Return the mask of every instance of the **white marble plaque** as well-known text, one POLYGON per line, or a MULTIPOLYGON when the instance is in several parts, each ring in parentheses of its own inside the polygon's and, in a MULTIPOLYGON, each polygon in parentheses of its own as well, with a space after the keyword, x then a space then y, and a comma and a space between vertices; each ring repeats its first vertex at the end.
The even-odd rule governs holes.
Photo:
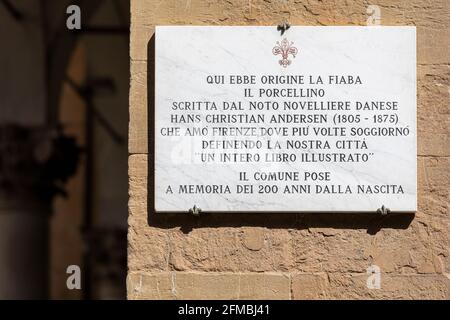
POLYGON ((241 212, 374 212, 383 205, 393 211, 414 212, 417 206, 416 174, 416 27, 292 27, 282 36, 276 27, 215 27, 169 26, 156 28, 155 41, 155 208, 157 212, 186 211, 195 205, 204 211, 241 212))

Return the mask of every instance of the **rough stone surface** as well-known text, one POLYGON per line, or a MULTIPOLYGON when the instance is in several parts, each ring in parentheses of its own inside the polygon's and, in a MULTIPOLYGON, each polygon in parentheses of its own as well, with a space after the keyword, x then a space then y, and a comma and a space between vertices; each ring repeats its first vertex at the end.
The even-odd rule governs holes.
POLYGON ((329 298, 327 291, 330 287, 328 277, 326 273, 319 274, 293 274, 292 277, 291 289, 292 291, 292 298, 297 300, 301 300, 322 299, 329 298))
POLYGON ((381 8, 381 25, 417 25, 418 161, 418 191, 419 211, 414 215, 394 215, 383 218, 370 214, 220 214, 196 218, 185 215, 154 214, 148 201, 149 181, 154 175, 148 173, 149 152, 148 138, 152 138, 148 131, 149 88, 152 84, 147 76, 152 70, 147 64, 151 51, 148 46, 156 25, 276 25, 285 19, 295 25, 365 25, 368 18, 366 1, 358 0, 345 1, 241 0, 143 0, 131 2, 132 21, 130 51, 131 65, 129 147, 129 203, 128 298, 133 299, 339 299, 450 299, 450 134, 450 57, 449 53, 450 2, 446 0, 430 1, 420 0, 404 1, 382 0, 375 3, 381 8), (368 289, 366 284, 369 276, 367 270, 372 264, 381 268, 381 289, 368 289))
POLYGON ((134 299, 217 299, 221 300, 226 299, 257 299, 278 300, 290 298, 290 280, 288 275, 282 274, 234 273, 163 272, 157 273, 129 273, 127 283, 129 298, 134 299))

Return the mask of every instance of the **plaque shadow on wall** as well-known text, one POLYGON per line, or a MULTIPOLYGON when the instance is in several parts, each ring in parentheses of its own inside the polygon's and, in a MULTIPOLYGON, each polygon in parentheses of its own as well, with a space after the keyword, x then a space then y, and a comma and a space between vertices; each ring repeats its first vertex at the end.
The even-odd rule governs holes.
POLYGON ((148 113, 148 147, 147 218, 149 226, 166 229, 179 227, 183 233, 188 233, 196 228, 227 227, 261 227, 277 229, 283 228, 292 229, 326 228, 343 229, 366 230, 368 234, 374 235, 383 228, 394 229, 407 229, 415 217, 415 213, 391 213, 387 215, 376 214, 376 207, 373 213, 363 212, 291 212, 287 213, 277 212, 216 212, 212 213, 202 212, 198 217, 188 213, 189 208, 184 212, 172 212, 156 213, 155 208, 155 183, 154 179, 155 167, 155 156, 154 152, 155 140, 155 35, 153 35, 147 45, 148 52, 147 73, 148 113))

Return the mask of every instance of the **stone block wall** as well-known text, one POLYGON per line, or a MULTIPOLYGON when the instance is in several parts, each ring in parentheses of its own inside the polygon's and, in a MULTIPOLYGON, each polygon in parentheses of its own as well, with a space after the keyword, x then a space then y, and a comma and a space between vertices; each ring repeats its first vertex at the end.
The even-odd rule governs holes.
POLYGON ((131 0, 131 39, 130 48, 131 70, 129 140, 129 215, 127 292, 129 299, 421 299, 450 299, 450 105, 450 2, 446 0, 428 1, 424 0, 332 1, 308 0, 131 0), (152 155, 149 147, 152 137, 149 108, 153 79, 149 43, 156 25, 271 25, 275 26, 286 19, 293 25, 366 25, 368 5, 377 5, 381 10, 381 25, 413 25, 417 26, 418 130, 418 211, 415 215, 395 214, 383 218, 374 214, 284 214, 214 214, 197 218, 181 214, 154 215, 149 209, 151 205, 152 155), (367 289, 367 268, 373 264, 381 268, 381 289, 367 289))

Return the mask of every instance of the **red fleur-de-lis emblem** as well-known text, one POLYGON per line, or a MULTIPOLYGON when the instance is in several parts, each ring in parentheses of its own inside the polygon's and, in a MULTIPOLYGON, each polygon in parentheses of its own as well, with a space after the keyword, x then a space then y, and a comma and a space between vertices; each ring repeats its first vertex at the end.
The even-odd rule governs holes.
POLYGON ((274 55, 281 55, 282 59, 280 61, 279 59, 279 64, 285 68, 289 65, 291 64, 291 60, 289 60, 289 55, 291 55, 295 58, 298 52, 297 48, 293 46, 293 42, 289 42, 285 37, 281 42, 277 41, 277 45, 274 47, 272 51, 274 55))

